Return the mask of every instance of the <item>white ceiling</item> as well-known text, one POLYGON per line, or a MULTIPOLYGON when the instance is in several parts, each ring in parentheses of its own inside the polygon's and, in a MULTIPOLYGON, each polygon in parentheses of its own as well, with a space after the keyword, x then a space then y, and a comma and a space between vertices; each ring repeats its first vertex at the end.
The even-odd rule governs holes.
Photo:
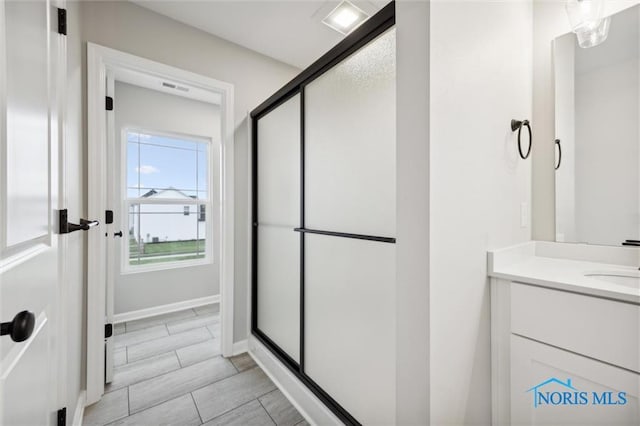
MULTIPOLYGON (((179 21, 299 68, 305 68, 345 37, 323 24, 322 20, 341 1, 335 0, 291 0, 287 1, 257 0, 248 1, 240 0, 198 0, 131 0, 136 4, 179 21)), ((384 6, 389 0, 351 1, 361 9, 371 15, 384 6)))

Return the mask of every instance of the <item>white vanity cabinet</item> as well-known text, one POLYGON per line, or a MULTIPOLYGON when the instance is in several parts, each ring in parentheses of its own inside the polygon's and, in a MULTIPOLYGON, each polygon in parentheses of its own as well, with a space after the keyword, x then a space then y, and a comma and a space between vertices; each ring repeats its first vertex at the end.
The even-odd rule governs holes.
MULTIPOLYGON (((519 425, 599 425, 605 426, 640 424, 638 413, 638 383, 640 376, 636 373, 621 368, 542 343, 512 334, 510 367, 511 375, 511 408, 508 422, 502 424, 519 425), (586 394, 588 404, 580 405, 576 404, 542 405, 534 407, 534 391, 526 392, 532 387, 551 378, 556 378, 566 383, 570 378, 573 387, 586 394), (611 396, 611 403, 618 402, 618 392, 625 392, 626 405, 593 405, 593 391, 604 398, 611 396)), ((569 389, 557 383, 552 383, 544 387, 544 392, 565 392, 569 389)), ((569 402, 586 402, 580 396, 574 397, 576 391, 571 391, 569 402)))
MULTIPOLYGON (((581 283, 574 270, 603 269, 613 267, 575 258, 563 259, 542 256, 554 251, 540 248, 540 243, 529 243, 534 245, 519 253, 495 251, 489 255, 489 269, 491 278, 492 342, 492 403, 494 425, 640 425, 640 305, 634 297, 640 297, 640 289, 612 287, 588 280, 581 283), (623 292, 618 299, 614 290, 623 292)), ((625 268, 625 264, 613 266, 625 268)))

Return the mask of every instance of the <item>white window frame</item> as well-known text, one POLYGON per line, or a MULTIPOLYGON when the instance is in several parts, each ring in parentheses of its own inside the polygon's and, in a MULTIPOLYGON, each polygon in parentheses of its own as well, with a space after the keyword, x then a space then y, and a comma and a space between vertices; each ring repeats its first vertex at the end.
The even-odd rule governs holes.
POLYGON ((205 257, 201 259, 195 259, 183 261, 166 262, 141 265, 131 265, 129 261, 130 252, 129 237, 129 214, 131 205, 150 205, 154 204, 163 205, 196 205, 196 216, 199 211, 199 205, 205 205, 205 211, 212 212, 213 205, 212 201, 215 195, 213 191, 212 168, 215 164, 215 159, 213 151, 213 142, 211 138, 202 136, 196 136, 157 130, 150 130, 135 126, 122 126, 119 144, 120 148, 120 185, 118 197, 121 204, 121 217, 126 227, 126 237, 121 238, 120 275, 125 275, 213 264, 214 260, 213 231, 212 214, 205 215, 205 257), (127 166, 129 161, 127 157, 128 133, 135 133, 201 143, 205 143, 207 147, 207 195, 205 200, 195 199, 191 200, 166 198, 154 200, 152 199, 128 198, 127 166))

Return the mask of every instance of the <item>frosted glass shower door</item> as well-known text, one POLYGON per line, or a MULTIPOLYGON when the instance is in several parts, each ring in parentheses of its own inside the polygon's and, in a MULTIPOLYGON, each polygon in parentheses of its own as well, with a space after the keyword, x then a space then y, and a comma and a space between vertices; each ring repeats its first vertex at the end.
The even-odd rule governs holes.
POLYGON ((380 36, 309 84, 305 88, 305 224, 307 228, 359 234, 395 236, 395 148, 395 116, 396 112, 395 83, 395 30, 392 29, 380 36))
POLYGON ((395 244, 322 235, 306 234, 305 242, 305 373, 318 384, 363 425, 393 425, 395 421, 395 244))
POLYGON ((300 223, 300 95, 296 95, 258 120, 257 130, 259 139, 257 146, 257 271, 259 284, 257 291, 257 328, 262 332, 292 358, 295 362, 299 363, 300 343, 300 236, 292 230, 300 223))
POLYGON ((396 210, 395 41, 395 29, 390 29, 305 86, 305 214, 304 245, 305 249, 304 372, 361 424, 395 424, 395 259, 396 210))
POLYGON ((391 2, 297 76, 252 111, 252 233, 252 337, 264 347, 345 424, 394 424, 396 420, 395 298, 396 293, 396 62, 395 3, 391 2))

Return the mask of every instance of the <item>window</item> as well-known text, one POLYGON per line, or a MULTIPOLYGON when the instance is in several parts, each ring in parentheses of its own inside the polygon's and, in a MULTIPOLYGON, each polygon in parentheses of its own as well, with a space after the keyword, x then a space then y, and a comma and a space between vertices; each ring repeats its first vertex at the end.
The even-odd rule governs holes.
POLYGON ((211 229, 204 214, 211 199, 208 186, 209 166, 209 145, 207 141, 193 138, 169 136, 148 132, 127 130, 126 134, 126 212, 128 219, 128 240, 125 244, 125 270, 138 269, 144 265, 145 270, 158 266, 165 268, 173 264, 182 265, 187 261, 201 263, 210 261, 210 246, 207 239, 207 229, 211 229))

